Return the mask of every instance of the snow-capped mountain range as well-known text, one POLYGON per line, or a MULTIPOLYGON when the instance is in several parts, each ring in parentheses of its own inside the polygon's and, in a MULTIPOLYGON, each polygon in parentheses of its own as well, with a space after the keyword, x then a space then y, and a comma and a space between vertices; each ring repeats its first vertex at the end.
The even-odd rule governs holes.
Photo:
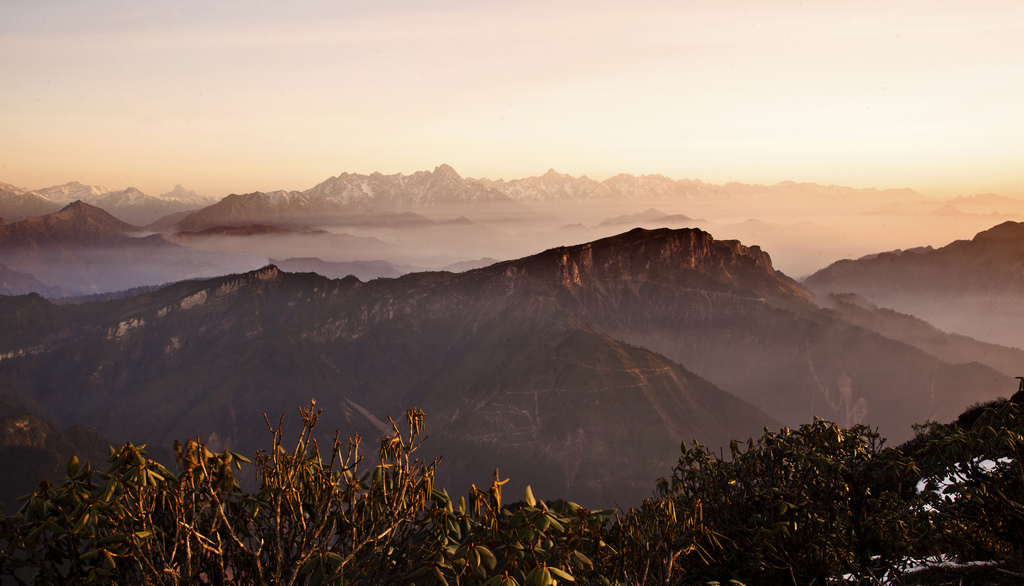
POLYGON ((554 201, 576 203, 638 199, 644 197, 686 199, 719 199, 727 197, 723 189, 696 181, 676 181, 660 175, 642 176, 618 175, 600 183, 585 176, 577 178, 551 170, 541 176, 508 181, 483 179, 463 178, 450 165, 440 165, 432 171, 421 171, 408 175, 401 174, 385 175, 378 172, 367 175, 346 172, 328 179, 305 191, 256 192, 242 195, 232 194, 216 204, 188 216, 179 223, 180 229, 193 230, 219 225, 347 213, 408 211, 449 206, 480 205, 527 209, 524 205, 554 201))
POLYGON ((785 201, 802 209, 825 206, 866 206, 894 202, 920 202, 925 197, 909 190, 854 189, 838 186, 785 182, 767 186, 733 183, 715 185, 696 180, 676 180, 660 175, 616 175, 600 182, 584 176, 576 177, 551 170, 541 176, 510 180, 462 178, 450 165, 441 164, 432 171, 387 175, 378 172, 367 175, 346 172, 329 178, 304 191, 276 191, 229 195, 218 201, 177 186, 170 192, 153 197, 131 187, 118 191, 74 182, 32 191, 0 183, 0 216, 10 220, 53 212, 76 199, 101 208, 130 224, 145 225, 172 214, 179 214, 163 223, 178 225, 179 229, 194 230, 213 226, 370 212, 400 212, 449 206, 502 206, 526 210, 533 204, 547 203, 634 202, 645 206, 654 201, 719 203, 754 213, 753 205, 776 208, 785 201))
POLYGON ((600 182, 586 176, 574 177, 551 169, 543 175, 507 181, 486 179, 462 178, 450 165, 439 165, 433 172, 421 171, 407 176, 402 174, 386 175, 375 173, 368 175, 345 173, 328 179, 303 193, 308 196, 334 201, 341 205, 367 205, 377 209, 413 209, 447 204, 498 203, 528 203, 550 201, 579 201, 632 199, 644 197, 668 197, 675 198, 714 197, 724 195, 723 189, 700 181, 676 180, 660 175, 636 176, 621 174, 600 182))

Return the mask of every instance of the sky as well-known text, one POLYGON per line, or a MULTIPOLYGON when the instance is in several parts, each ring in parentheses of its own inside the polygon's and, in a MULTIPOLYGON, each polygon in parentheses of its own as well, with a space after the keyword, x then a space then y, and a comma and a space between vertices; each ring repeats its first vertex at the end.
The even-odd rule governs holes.
POLYGON ((938 197, 991 192, 1024 198, 1024 0, 926 1, 637 0, 633 1, 394 0, 352 1, 0 0, 0 181, 34 189, 73 181, 160 194, 179 183, 208 196, 276 189, 305 189, 342 172, 410 173, 448 163, 464 176, 512 179, 557 171, 600 180, 619 173, 659 173, 676 179, 769 184, 789 180, 863 187, 909 188, 938 197))

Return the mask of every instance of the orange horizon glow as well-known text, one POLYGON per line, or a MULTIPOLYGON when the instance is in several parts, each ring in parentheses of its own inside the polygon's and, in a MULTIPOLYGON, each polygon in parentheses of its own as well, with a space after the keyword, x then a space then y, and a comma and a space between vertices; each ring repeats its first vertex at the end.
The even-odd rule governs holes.
POLYGON ((133 186, 156 195, 180 183, 207 196, 280 189, 303 190, 339 172, 407 174, 448 163, 464 176, 512 179, 543 174, 547 169, 600 180, 619 173, 650 174, 722 184, 732 181, 768 185, 787 180, 858 187, 909 188, 935 198, 991 192, 1024 198, 1024 4, 1015 1, 957 2, 691 2, 519 2, 306 2, 301 5, 177 2, 154 4, 106 0, 97 2, 5 3, 0 9, 0 60, 5 82, 0 89, 0 181, 32 189, 75 181, 118 189, 133 186))

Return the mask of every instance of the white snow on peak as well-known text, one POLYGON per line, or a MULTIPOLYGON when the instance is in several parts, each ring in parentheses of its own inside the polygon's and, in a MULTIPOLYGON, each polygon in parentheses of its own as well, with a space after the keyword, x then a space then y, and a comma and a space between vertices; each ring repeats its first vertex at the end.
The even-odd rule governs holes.
POLYGON ((111 192, 108 188, 101 186, 84 185, 78 182, 73 181, 63 185, 54 186, 37 190, 36 193, 58 204, 65 205, 77 200, 92 204, 99 198, 111 192))

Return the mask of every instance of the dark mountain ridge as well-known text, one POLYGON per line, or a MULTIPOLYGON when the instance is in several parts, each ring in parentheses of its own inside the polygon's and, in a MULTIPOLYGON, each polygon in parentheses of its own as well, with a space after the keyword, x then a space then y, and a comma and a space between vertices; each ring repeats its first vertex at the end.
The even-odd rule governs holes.
POLYGON ((934 250, 923 249, 910 253, 884 253, 856 260, 841 260, 807 278, 803 284, 817 294, 848 293, 859 295, 873 304, 916 316, 944 329, 987 341, 1024 348, 1024 335, 1018 326, 1024 317, 1021 301, 1024 284, 1024 223, 1005 222, 979 233, 972 240, 959 240, 934 250))
POLYGON ((61 426, 84 422, 117 441, 129 438, 161 445, 198 434, 217 447, 243 451, 266 444, 261 414, 290 413, 313 396, 325 410, 324 428, 378 436, 387 416, 417 405, 428 413, 431 449, 446 455, 446 486, 484 482, 494 466, 549 493, 610 502, 636 502, 676 459, 678 442, 696 438, 713 445, 758 434, 763 426, 794 425, 818 415, 848 423, 866 422, 899 440, 910 436, 910 423, 957 411, 1011 384, 1006 376, 978 364, 951 365, 908 345, 849 324, 812 305, 799 285, 774 270, 766 252, 731 241, 717 241, 701 230, 636 230, 618 236, 461 273, 431 272, 363 282, 353 277, 333 281, 313 274, 288 274, 272 266, 240 275, 178 283, 130 298, 58 307, 39 299, 6 317, 25 331, 0 362, 0 387, 61 426), (54 325, 33 335, 35 321, 54 325), (539 479, 530 470, 549 471, 539 479))

